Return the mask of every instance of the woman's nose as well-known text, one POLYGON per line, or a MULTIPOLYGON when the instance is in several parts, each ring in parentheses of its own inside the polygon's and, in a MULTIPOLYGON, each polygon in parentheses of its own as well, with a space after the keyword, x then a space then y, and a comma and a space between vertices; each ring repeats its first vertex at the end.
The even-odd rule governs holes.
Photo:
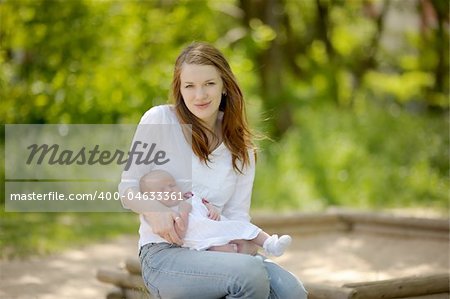
POLYGON ((198 100, 200 100, 204 98, 205 96, 205 92, 203 88, 201 87, 200 87, 196 89, 195 94, 195 98, 198 100))

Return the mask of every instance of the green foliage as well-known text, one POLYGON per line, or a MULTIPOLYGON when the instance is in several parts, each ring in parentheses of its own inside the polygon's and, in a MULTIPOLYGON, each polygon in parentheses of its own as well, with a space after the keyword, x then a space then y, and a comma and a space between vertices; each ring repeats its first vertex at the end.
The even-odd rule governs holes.
POLYGON ((1 29, 2 41, 0 82, 2 86, 0 97, 4 100, 0 107, 0 117, 4 123, 135 123, 148 107, 167 102, 174 61, 181 47, 195 40, 215 41, 225 34, 226 25, 234 21, 220 11, 211 9, 205 1, 182 1, 176 4, 158 4, 153 1, 52 1, 10 1, 0 4, 1 14, 4 20, 1 29))
MULTIPOLYGON (((227 56, 245 94, 251 125, 272 133, 277 143, 262 143, 254 191, 253 208, 319 210, 335 205, 365 208, 432 207, 448 213, 449 168, 448 98, 449 92, 448 1, 319 1, 284 1, 284 7, 272 7, 277 1, 206 0, 202 1, 136 1, 46 0, 38 1, 0 1, 0 119, 5 123, 135 123, 149 107, 167 102, 174 61, 181 48, 195 40, 209 41, 219 47, 227 56), (419 19, 426 3, 435 10, 436 20, 420 29, 406 24, 391 26, 387 16, 404 20, 419 19)), ((90 240, 135 231, 137 223, 133 214, 7 213, 1 211, 0 246, 1 257, 47 253, 90 240)), ((4 200, 2 184, 0 202, 4 200)))
POLYGON ((448 130, 449 122, 447 117, 436 118, 414 115, 404 112, 394 104, 388 112, 375 106, 355 114, 346 110, 337 110, 332 107, 323 107, 319 109, 304 107, 296 112, 295 124, 279 142, 271 144, 261 153, 255 184, 253 206, 257 208, 268 208, 272 207, 307 210, 321 210, 329 206, 341 206, 378 209, 417 207, 428 207, 447 213, 449 208, 448 195, 449 186, 448 158, 449 139, 448 130))

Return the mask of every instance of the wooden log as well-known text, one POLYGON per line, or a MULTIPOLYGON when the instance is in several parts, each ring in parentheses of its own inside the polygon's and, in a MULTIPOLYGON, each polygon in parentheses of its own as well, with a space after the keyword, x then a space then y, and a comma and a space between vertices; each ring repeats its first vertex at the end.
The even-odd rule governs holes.
POLYGON ((441 293, 439 294, 435 294, 419 296, 410 297, 398 298, 392 298, 395 299, 448 299, 450 298, 450 294, 448 293, 441 293))
POLYGON ((434 294, 445 293, 449 293, 449 273, 442 273, 433 275, 421 276, 405 277, 396 279, 368 282, 352 283, 344 284, 343 287, 355 289, 355 292, 352 298, 366 298, 364 299, 407 297, 434 294))
POLYGON ((356 232, 377 234, 409 238, 416 238, 439 239, 445 241, 449 239, 449 234, 438 230, 413 229, 405 227, 388 225, 384 225, 373 223, 353 223, 353 231, 356 232))
POLYGON ((277 215, 269 214, 255 214, 252 219, 253 223, 270 232, 293 233, 313 233, 325 231, 350 231, 355 228, 379 233, 395 235, 400 235, 418 238, 422 237, 431 238, 450 239, 450 223, 448 219, 435 219, 399 216, 386 214, 365 212, 356 212, 344 210, 335 210, 325 213, 294 213, 277 215))
POLYGON ((354 290, 350 288, 338 287, 330 286, 322 284, 312 283, 304 283, 305 287, 308 292, 308 299, 347 299, 352 298, 353 294, 354 294, 354 290))
POLYGON ((125 262, 125 268, 128 272, 132 274, 141 275, 141 266, 139 260, 136 258, 127 258, 125 262))
POLYGON ((131 275, 127 273, 103 269, 97 270, 97 279, 102 282, 113 284, 117 286, 125 288, 139 289, 146 290, 142 277, 139 275, 131 275))
POLYGON ((259 226, 263 229, 270 234, 283 234, 300 235, 304 236, 305 235, 310 235, 331 233, 340 232, 344 233, 348 232, 348 226, 343 223, 337 222, 333 224, 329 223, 313 225, 306 225, 289 226, 271 227, 259 226))
POLYGON ((122 289, 118 288, 115 288, 107 293, 106 298, 107 299, 123 299, 124 297, 124 293, 123 295, 122 289))
POLYGON ((398 216, 385 214, 375 213, 363 213, 344 211, 339 211, 335 213, 339 216, 341 220, 346 222, 350 225, 353 226, 354 223, 369 223, 373 224, 389 226, 394 227, 400 227, 412 230, 419 230, 440 232, 444 234, 448 234, 450 230, 450 224, 448 219, 438 219, 422 218, 398 216))
POLYGON ((274 229, 299 227, 315 227, 323 225, 330 229, 337 229, 336 224, 341 224, 340 229, 343 225, 348 230, 348 224, 343 222, 338 214, 309 213, 309 214, 302 213, 278 214, 277 215, 271 214, 255 214, 252 218, 252 223, 265 229, 274 229))
POLYGON ((147 290, 143 291, 142 290, 130 289, 124 289, 124 294, 126 299, 154 299, 154 297, 150 294, 149 294, 147 290))

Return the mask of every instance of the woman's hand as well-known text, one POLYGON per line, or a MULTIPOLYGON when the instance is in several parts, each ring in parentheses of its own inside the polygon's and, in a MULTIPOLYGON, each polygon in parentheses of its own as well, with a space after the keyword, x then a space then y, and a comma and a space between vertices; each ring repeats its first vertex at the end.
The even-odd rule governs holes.
POLYGON ((254 243, 250 241, 246 240, 233 240, 229 242, 232 244, 236 244, 237 246, 237 252, 239 253, 248 254, 253 256, 257 254, 258 248, 258 246, 254 243))
POLYGON ((186 230, 187 224, 185 224, 183 220, 178 213, 174 212, 148 212, 143 214, 147 222, 149 222, 152 228, 153 233, 158 235, 164 239, 169 243, 174 244, 181 246, 183 243, 182 238, 183 240, 186 230))

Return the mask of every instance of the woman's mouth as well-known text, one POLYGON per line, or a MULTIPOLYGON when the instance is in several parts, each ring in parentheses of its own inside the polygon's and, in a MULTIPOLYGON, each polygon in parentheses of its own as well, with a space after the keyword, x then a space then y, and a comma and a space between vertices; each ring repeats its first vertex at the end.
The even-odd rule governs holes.
POLYGON ((208 108, 209 104, 210 106, 211 100, 210 102, 198 104, 195 104, 195 105, 197 108, 202 110, 208 108))

